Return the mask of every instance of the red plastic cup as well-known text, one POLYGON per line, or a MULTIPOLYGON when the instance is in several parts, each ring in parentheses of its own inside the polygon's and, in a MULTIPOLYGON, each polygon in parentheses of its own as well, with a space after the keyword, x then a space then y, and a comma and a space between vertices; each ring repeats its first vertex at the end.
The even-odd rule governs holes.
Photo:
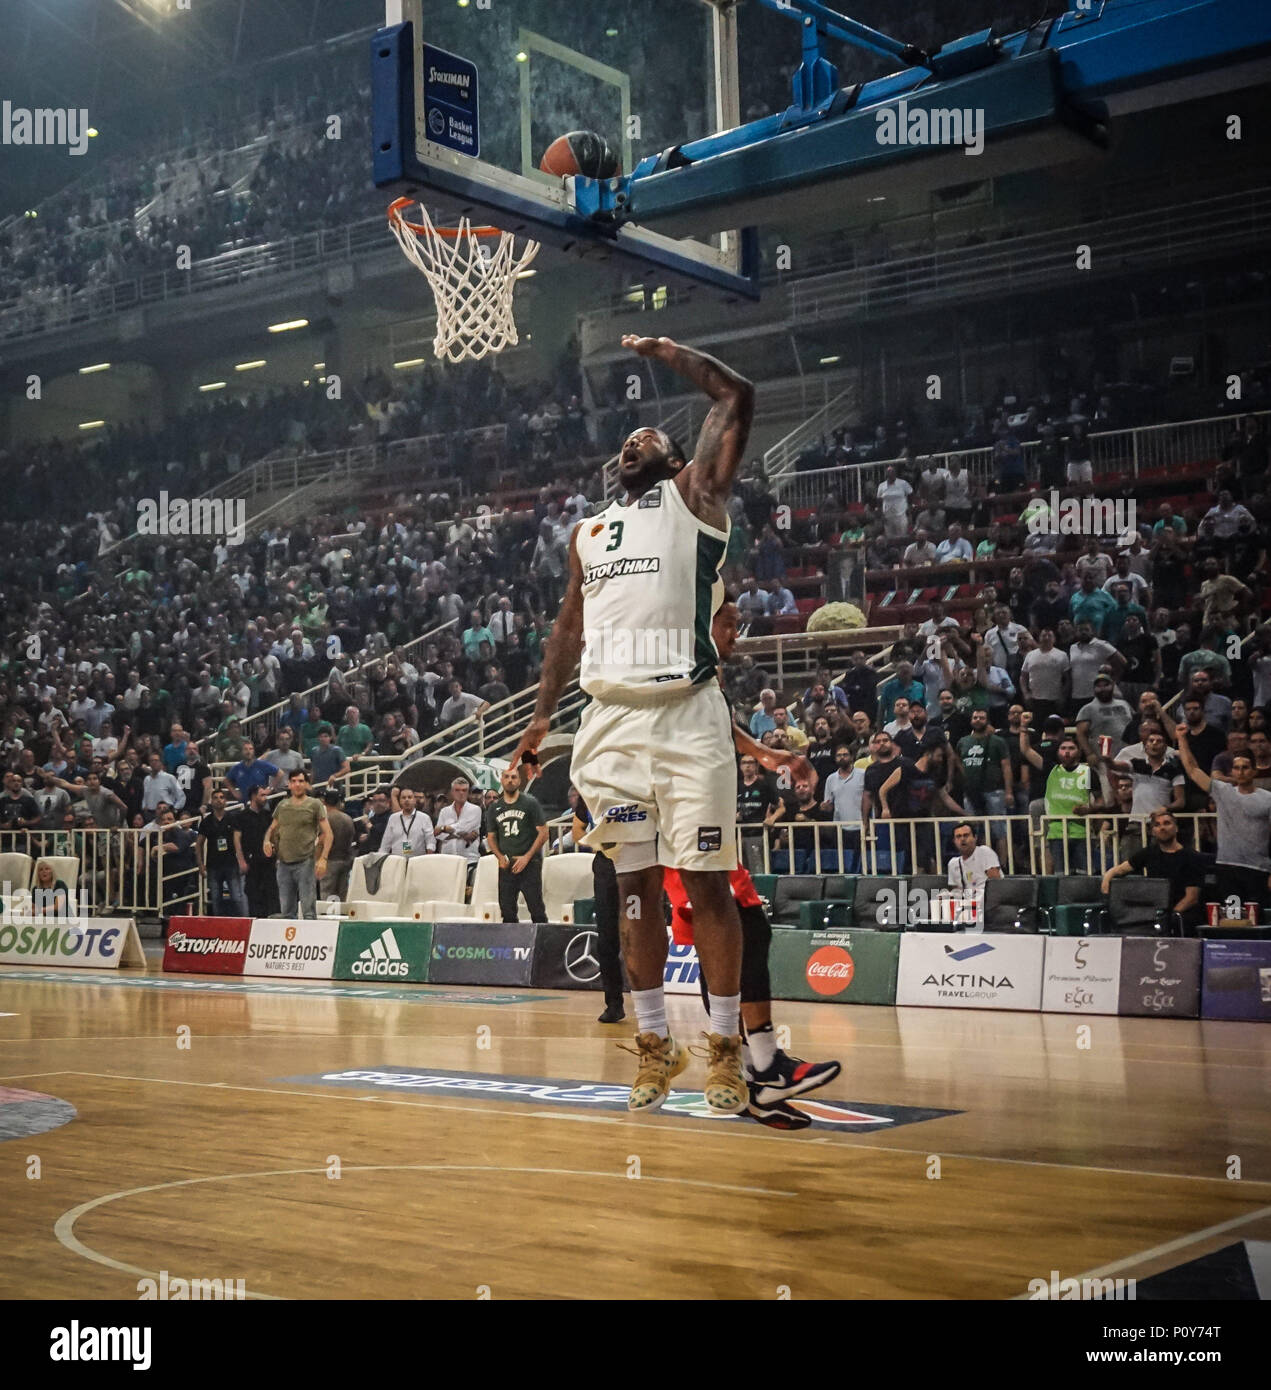
POLYGON ((1207 918, 1207 922, 1210 927, 1216 927, 1219 923, 1221 911, 1221 904, 1217 902, 1207 902, 1205 906, 1207 918))
POLYGON ((1248 921, 1251 926, 1258 926, 1260 907, 1259 903, 1250 901, 1244 904, 1245 912, 1248 921))
POLYGON ((1105 759, 1111 756, 1112 742, 1111 736, 1100 736, 1099 741, 1099 747, 1100 755, 1105 759))

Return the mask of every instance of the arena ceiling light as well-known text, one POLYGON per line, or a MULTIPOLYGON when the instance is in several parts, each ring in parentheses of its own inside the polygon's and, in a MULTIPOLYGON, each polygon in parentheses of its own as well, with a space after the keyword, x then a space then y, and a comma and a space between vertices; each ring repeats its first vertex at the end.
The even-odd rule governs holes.
POLYGON ((266 359, 259 359, 238 364, 235 364, 234 370, 239 372, 257 369, 266 365, 266 359))
POLYGON ((300 329, 309 326, 309 320, 304 318, 277 323, 268 326, 268 331, 275 334, 300 329))
POLYGON ((424 365, 426 358, 415 358, 396 362, 393 364, 395 369, 402 370, 416 367, 424 365))
POLYGON ((841 355, 832 355, 820 358, 820 365, 826 366, 839 363, 841 360, 841 355))
POLYGON ((315 362, 313 365, 314 370, 325 370, 326 365, 325 362, 315 362))
POLYGON ((82 431, 90 431, 105 427, 106 421, 101 419, 96 420, 81 422, 77 427, 82 431))
POLYGON ((104 362, 83 367, 78 370, 81 375, 91 374, 101 372, 110 369, 112 364, 109 362, 104 362))
POLYGON ((224 381, 216 381, 205 383, 198 386, 199 392, 209 392, 224 389, 228 383, 224 381))

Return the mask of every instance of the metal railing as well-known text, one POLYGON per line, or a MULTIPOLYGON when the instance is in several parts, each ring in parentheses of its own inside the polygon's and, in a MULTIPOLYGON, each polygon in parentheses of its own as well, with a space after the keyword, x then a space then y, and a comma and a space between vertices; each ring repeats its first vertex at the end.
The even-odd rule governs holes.
MULTIPOLYGON (((979 843, 997 851, 1004 876, 1101 875, 1137 850, 1151 844, 1148 814, 1098 812, 1086 817, 1046 817, 1038 802, 1029 814, 989 815, 976 814, 809 824, 739 825, 737 829, 739 861, 753 872, 788 874, 859 874, 884 877, 920 873, 944 875, 957 853, 952 840, 953 828, 964 821, 975 827, 979 843)), ((1212 812, 1176 812, 1180 840, 1194 848, 1213 851, 1216 820, 1212 812)))
MULTIPOLYGON (((1180 422, 1089 433, 1087 440, 1094 473, 1136 479, 1148 473, 1214 461, 1246 418, 1271 419, 1269 410, 1209 417, 1180 422)), ((783 475, 771 482, 778 498, 796 508, 815 507, 829 495, 838 494, 846 504, 872 502, 888 468, 907 466, 901 457, 783 475)), ((921 469, 930 464, 946 468, 953 459, 960 460, 975 487, 987 487, 995 481, 993 448, 986 447, 921 455, 912 459, 912 466, 921 469)), ((1032 466, 1043 445, 1038 440, 1022 444, 1026 464, 1032 466)))
MULTIPOLYGON (((0 853, 28 854, 33 859, 31 881, 41 858, 74 858, 77 862, 77 880, 65 886, 78 892, 80 905, 92 915, 156 916, 182 910, 201 901, 193 848, 188 851, 188 863, 182 862, 186 857, 162 852, 162 830, 121 829, 25 830, 0 830, 0 853)), ((6 898, 28 886, 10 882, 2 887, 6 898)), ((177 823, 184 829, 196 828, 197 817, 177 823)))
MULTIPOLYGON (((1150 841, 1147 815, 1096 813, 1088 817, 1048 817, 1039 811, 1026 815, 951 815, 934 818, 737 826, 738 861, 754 873, 908 877, 920 873, 946 877, 957 852, 952 843, 952 828, 965 820, 976 828, 980 843, 997 849, 1005 876, 1102 875, 1150 841)), ((89 915, 168 916, 206 910, 207 879, 197 868, 192 847, 180 854, 161 852, 163 830, 79 829, 70 831, 0 830, 0 853, 29 854, 35 867, 43 857, 68 856, 77 860, 77 882, 66 884, 89 915)), ((1210 812, 1176 812, 1182 842, 1196 848, 1213 851, 1216 817, 1210 812)), ((560 843, 571 818, 567 812, 551 820, 547 853, 573 852, 579 847, 560 843)), ((11 915, 22 912, 27 884, 0 884, 4 912, 11 915)), ((198 816, 177 822, 181 830, 197 829, 198 816)))
POLYGON ((59 292, 51 302, 25 303, 0 310, 0 341, 12 341, 97 322, 150 303, 187 299, 253 284, 264 278, 312 270, 332 261, 348 262, 356 259, 365 266, 366 258, 380 254, 391 260, 394 248, 386 236, 382 215, 336 228, 322 229, 278 241, 232 250, 194 263, 189 270, 156 271, 131 280, 59 292))
MULTIPOLYGON (((275 739, 282 714, 288 709, 294 695, 299 695, 303 705, 307 709, 311 700, 329 689, 329 677, 322 681, 257 711, 252 711, 240 722, 253 728, 263 723, 271 739, 275 739)), ((440 624, 406 643, 399 645, 404 655, 423 647, 427 643, 436 639, 438 635, 456 626, 458 618, 440 624)), ((368 657, 341 675, 347 684, 388 657, 378 656, 368 657)), ((212 733, 196 741, 201 750, 213 744, 218 734, 212 733)), ((265 749, 257 749, 258 754, 263 756, 265 749)))
POLYGON ((1026 234, 1003 241, 972 247, 933 246, 929 251, 864 267, 794 281, 789 288, 789 314, 804 326, 823 320, 861 317, 955 301, 982 293, 1015 293, 1053 283, 1071 283, 1077 246, 1089 243, 1095 247, 1090 276, 1122 276, 1145 268, 1210 257, 1248 245, 1265 245, 1271 236, 1271 189, 1266 187, 1180 204, 1170 204, 1140 212, 1026 234))
POLYGON ((855 385, 849 385, 764 453, 763 458, 764 473, 770 482, 793 471, 796 458, 810 444, 819 441, 860 405, 855 385))

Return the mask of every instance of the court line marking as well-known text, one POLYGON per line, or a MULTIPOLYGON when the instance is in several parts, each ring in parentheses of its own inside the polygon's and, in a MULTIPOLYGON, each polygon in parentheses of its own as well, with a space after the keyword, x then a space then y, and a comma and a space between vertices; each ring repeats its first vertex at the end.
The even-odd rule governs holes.
MULTIPOLYGON (((311 1092, 227 1083, 74 1071, 63 1074, 157 1084, 187 1085, 252 1093, 359 1102, 373 1099, 382 1104, 455 1111, 512 1118, 545 1118, 567 1120, 574 1117, 567 1113, 518 1111, 510 1104, 498 1107, 400 1099, 385 1095, 353 1096, 324 1091, 311 1092)), ((1116 1177, 1232 1183, 1223 1176, 1111 1168, 1095 1165, 1071 1164, 979 1154, 956 1153, 933 1145, 917 1149, 869 1143, 869 1135, 843 1136, 844 1140, 854 1138, 853 1149, 917 1156, 924 1161, 933 1154, 949 1159, 1051 1169, 1074 1173, 1097 1173, 1116 1177)), ((831 1136, 778 1136, 747 1127, 737 1127, 711 1122, 700 1126, 684 1120, 671 1129, 661 1125, 654 1127, 672 1133, 679 1131, 718 1135, 733 1134, 780 1144, 833 1142, 831 1136)), ((649 1130, 648 1119, 624 1119, 615 1114, 611 1123, 649 1130)), ((1241 1187, 1269 1187, 1271 1180, 1240 1179, 1241 1187)))
MULTIPOLYGON (((1112 1277, 1124 1270, 1170 1255, 1207 1239, 1221 1235, 1266 1217, 1271 1217, 1271 1205, 1150 1248, 1076 1276, 1078 1280, 1112 1277)), ((1014 1295, 1014 1300, 1028 1300, 1029 1294, 1014 1295)))
MULTIPOLYGON (((162 1271, 153 1271, 117 1260, 86 1245, 74 1232, 75 1223, 82 1216, 108 1203, 142 1194, 207 1183, 301 1175, 328 1175, 326 1167, 286 1170, 270 1170, 205 1176, 142 1186, 99 1196, 64 1212, 54 1224, 54 1234, 64 1247, 85 1259, 119 1271, 159 1281, 162 1271)), ((398 1164, 394 1165, 343 1165, 340 1173, 420 1171, 519 1173, 537 1175, 602 1178, 611 1180, 632 1181, 624 1171, 575 1170, 506 1165, 398 1164)), ((642 1177, 638 1182, 697 1187, 748 1195, 794 1197, 796 1192, 718 1183, 706 1180, 674 1176, 642 1177)), ((283 1301, 284 1296, 246 1290, 244 1298, 268 1301, 283 1301)))

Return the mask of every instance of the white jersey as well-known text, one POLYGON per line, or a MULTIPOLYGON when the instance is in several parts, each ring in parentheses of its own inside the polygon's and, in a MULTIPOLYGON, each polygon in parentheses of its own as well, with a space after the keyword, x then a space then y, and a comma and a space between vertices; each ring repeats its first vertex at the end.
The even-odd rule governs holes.
POLYGON ((652 487, 630 506, 615 499, 603 512, 580 523, 575 536, 582 573, 584 643, 581 661, 580 687, 591 697, 635 701, 658 699, 715 681, 718 659, 710 625, 725 596, 719 574, 727 546, 729 521, 721 531, 696 518, 673 481, 667 480, 652 487))

